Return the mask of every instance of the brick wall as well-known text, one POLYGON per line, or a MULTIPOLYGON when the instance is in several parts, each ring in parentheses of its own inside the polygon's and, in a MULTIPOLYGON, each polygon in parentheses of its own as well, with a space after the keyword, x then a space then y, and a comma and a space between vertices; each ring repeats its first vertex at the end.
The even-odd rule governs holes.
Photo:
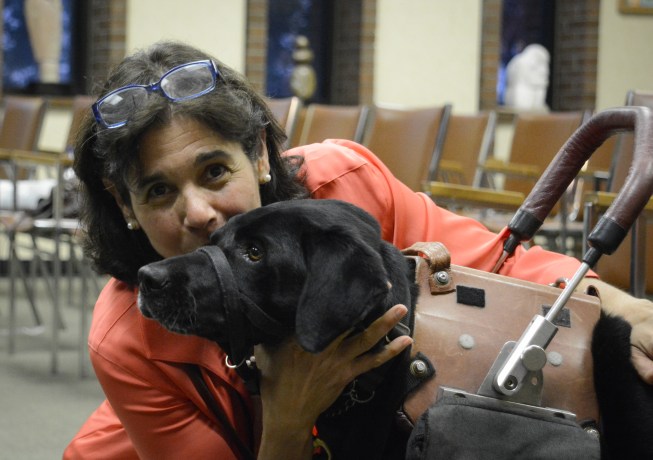
POLYGON ((485 110, 494 109, 496 106, 496 96, 497 74, 498 70, 501 45, 502 0, 486 0, 483 2, 482 19, 482 29, 481 34, 482 38, 481 51, 481 55, 480 109, 485 110))
POLYGON ((245 74, 258 91, 264 92, 266 79, 267 38, 268 0, 248 0, 247 5, 247 30, 246 59, 245 74))
POLYGON ((550 81, 554 88, 552 106, 558 110, 574 110, 593 109, 595 104, 597 71, 598 41, 599 0, 579 0, 572 2, 561 0, 556 0, 556 8, 554 66, 554 72, 550 81))
POLYGON ((362 0, 335 0, 333 13, 334 21, 331 52, 332 56, 330 82, 330 103, 335 104, 357 104, 359 95, 360 49, 362 17, 362 0))
POLYGON ((376 28, 376 0, 363 0, 362 5, 362 30, 360 40, 360 63, 359 86, 359 103, 364 104, 371 104, 373 101, 374 87, 373 83, 374 61, 375 32, 376 28))
POLYGON ((91 0, 89 5, 88 32, 88 39, 89 47, 87 57, 87 70, 86 91, 92 94, 99 90, 99 86, 103 83, 110 69, 117 64, 125 57, 126 51, 126 0, 91 0))

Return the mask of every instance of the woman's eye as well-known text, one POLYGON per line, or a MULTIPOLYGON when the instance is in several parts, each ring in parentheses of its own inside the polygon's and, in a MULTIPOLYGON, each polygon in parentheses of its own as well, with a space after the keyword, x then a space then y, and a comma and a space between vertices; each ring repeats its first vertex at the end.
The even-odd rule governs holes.
POLYGON ((213 165, 207 168, 207 176, 211 179, 219 178, 223 176, 225 173, 226 169, 224 166, 220 165, 213 165))
POLYGON ((246 255, 251 261, 256 262, 260 261, 263 257, 263 252, 258 246, 254 245, 250 245, 247 249, 246 251, 246 255))
POLYGON ((165 196, 168 191, 168 187, 166 185, 162 184, 155 184, 149 189, 148 193, 148 197, 152 199, 161 198, 159 197, 165 196))

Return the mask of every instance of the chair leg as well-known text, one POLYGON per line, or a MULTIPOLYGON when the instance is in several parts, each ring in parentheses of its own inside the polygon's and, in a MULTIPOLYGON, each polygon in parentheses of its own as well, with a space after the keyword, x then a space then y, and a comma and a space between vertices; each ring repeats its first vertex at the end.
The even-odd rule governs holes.
POLYGON ((16 272, 16 260, 14 244, 15 236, 15 232, 11 231, 8 233, 9 247, 8 269, 9 271, 9 307, 8 330, 8 353, 11 355, 15 353, 16 343, 16 272))
POLYGON ((16 339, 18 331, 17 324, 17 303, 16 305, 18 291, 17 287, 18 277, 22 280, 23 287, 27 298, 30 305, 35 324, 36 331, 43 327, 43 321, 40 313, 37 307, 33 289, 29 284, 28 279, 17 252, 16 233, 12 230, 7 232, 9 252, 8 255, 9 286, 9 308, 8 331, 8 354, 14 354, 16 350, 16 339))
POLYGON ((88 334, 90 320, 88 311, 92 311, 92 302, 98 297, 102 290, 98 277, 95 273, 79 247, 71 241, 71 259, 74 263, 81 280, 80 317, 79 354, 80 378, 84 378, 89 375, 88 368, 88 350, 87 346, 88 334), (76 249, 81 251, 78 257, 76 249))
POLYGON ((53 302, 53 309, 54 317, 59 329, 65 329, 65 323, 59 305, 60 301, 59 297, 61 272, 59 256, 57 253, 59 249, 55 248, 55 253, 52 257, 52 275, 50 273, 45 260, 42 256, 46 252, 39 248, 36 238, 32 234, 33 260, 36 269, 34 275, 34 280, 40 275, 44 282, 53 302), (58 274, 54 273, 58 270, 58 274))
POLYGON ((13 260, 15 265, 14 280, 15 282, 15 276, 17 271, 18 276, 22 281, 23 287, 31 308, 33 316, 35 320, 36 326, 41 326, 43 323, 42 318, 38 310, 33 286, 30 286, 27 275, 17 254, 16 248, 15 244, 12 248, 13 260))

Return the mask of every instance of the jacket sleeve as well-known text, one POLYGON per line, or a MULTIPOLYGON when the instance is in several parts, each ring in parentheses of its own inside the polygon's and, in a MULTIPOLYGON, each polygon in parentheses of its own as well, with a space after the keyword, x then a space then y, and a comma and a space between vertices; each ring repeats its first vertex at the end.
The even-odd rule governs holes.
POLYGON ((182 388, 177 387, 172 382, 184 381, 183 370, 174 366, 166 370, 145 361, 138 371, 124 368, 96 352, 91 352, 94 369, 109 402, 115 410, 139 457, 143 459, 177 459, 182 458, 205 459, 237 459, 236 454, 232 451, 221 430, 208 416, 198 409, 200 403, 194 403, 186 394, 182 388), (162 374, 154 379, 147 378, 158 373, 162 374), (170 378, 166 373, 179 374, 170 378), (145 365, 151 368, 143 373, 145 365))
MULTIPOLYGON (((492 269, 502 253, 503 244, 508 234, 507 228, 497 234, 490 231, 479 222, 459 215, 440 207, 427 195, 414 192, 394 177, 387 167, 368 149, 351 141, 331 140, 326 142, 305 147, 303 153, 306 160, 307 184, 313 198, 330 198, 348 201, 361 207, 374 215, 381 224, 383 238, 401 249, 405 248, 419 241, 437 241, 443 243, 450 253, 453 264, 488 271, 492 269)), ((579 260, 537 247, 525 248, 520 246, 501 268, 500 274, 543 284, 549 284, 561 277, 571 278, 580 265, 579 260)))

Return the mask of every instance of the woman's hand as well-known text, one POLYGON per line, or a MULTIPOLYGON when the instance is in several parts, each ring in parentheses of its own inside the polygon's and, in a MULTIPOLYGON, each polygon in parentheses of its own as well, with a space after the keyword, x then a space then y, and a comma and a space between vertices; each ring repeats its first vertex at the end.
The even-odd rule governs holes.
POLYGON ((653 302, 646 299, 636 298, 613 286, 597 279, 585 278, 579 283, 579 287, 586 291, 588 286, 592 285, 598 289, 601 299, 602 309, 609 314, 622 317, 632 326, 631 337, 632 354, 631 360, 640 377, 649 384, 653 384, 653 302))
POLYGON ((314 355, 303 350, 293 338, 275 346, 258 346, 255 350, 256 362, 260 372, 260 387, 263 410, 263 432, 259 458, 311 458, 311 430, 318 416, 334 402, 349 382, 359 375, 379 366, 396 356, 413 342, 409 336, 402 336, 395 339, 378 352, 366 353, 397 324, 407 311, 404 305, 396 305, 359 334, 352 335, 350 330, 334 340, 324 351, 314 355))

